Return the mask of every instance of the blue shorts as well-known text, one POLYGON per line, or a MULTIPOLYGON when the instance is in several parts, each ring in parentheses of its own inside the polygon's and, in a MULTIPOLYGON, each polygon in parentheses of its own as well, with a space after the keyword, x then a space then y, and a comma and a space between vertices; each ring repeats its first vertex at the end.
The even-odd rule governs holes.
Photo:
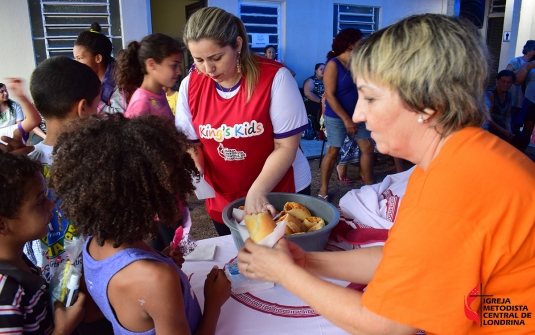
MULTIPOLYGON (((327 135, 327 141, 330 146, 340 148, 343 144, 347 134, 346 128, 343 121, 339 118, 324 116, 324 124, 326 129, 327 135)), ((357 125, 358 132, 351 138, 356 139, 370 139, 370 131, 366 130, 365 123, 360 121, 357 125)))

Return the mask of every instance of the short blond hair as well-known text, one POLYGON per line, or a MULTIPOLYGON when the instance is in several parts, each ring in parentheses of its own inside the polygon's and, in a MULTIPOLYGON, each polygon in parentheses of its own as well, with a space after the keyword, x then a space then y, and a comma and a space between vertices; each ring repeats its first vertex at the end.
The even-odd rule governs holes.
POLYGON ((247 32, 243 23, 238 17, 219 8, 215 7, 206 7, 197 11, 189 18, 184 29, 183 38, 184 43, 188 46, 189 41, 198 42, 203 39, 207 39, 212 41, 221 47, 229 46, 233 48, 238 48, 237 37, 240 36, 243 41, 239 56, 242 72, 246 79, 247 91, 247 101, 249 101, 258 84, 260 73, 259 65, 256 58, 249 49, 247 32))
POLYGON ((436 14, 425 14, 408 17, 371 35, 359 46, 352 56, 351 67, 355 82, 357 77, 379 84, 398 91, 402 99, 411 110, 423 112, 427 107, 437 112, 439 117, 435 124, 443 137, 468 126, 482 126, 488 118, 488 109, 483 98, 488 80, 488 52, 485 44, 473 24, 463 19, 436 14))

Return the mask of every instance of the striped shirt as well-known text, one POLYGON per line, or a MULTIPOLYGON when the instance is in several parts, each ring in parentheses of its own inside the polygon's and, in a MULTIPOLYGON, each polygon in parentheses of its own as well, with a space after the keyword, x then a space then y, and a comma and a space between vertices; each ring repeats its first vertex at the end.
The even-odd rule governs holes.
POLYGON ((7 262, 0 261, 0 334, 51 334, 54 328, 52 315, 48 309, 48 298, 46 281, 40 276, 37 268, 23 254, 23 258, 30 268, 33 273, 29 273, 7 262))

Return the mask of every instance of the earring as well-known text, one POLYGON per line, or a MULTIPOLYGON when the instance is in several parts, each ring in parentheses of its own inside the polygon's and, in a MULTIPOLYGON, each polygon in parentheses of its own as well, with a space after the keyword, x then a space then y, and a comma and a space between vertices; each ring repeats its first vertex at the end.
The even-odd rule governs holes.
POLYGON ((197 73, 198 74, 199 74, 200 76, 201 72, 197 67, 195 70, 197 73))
POLYGON ((242 53, 238 52, 237 65, 237 72, 240 73, 241 73, 241 63, 240 58, 241 54, 242 53))
POLYGON ((418 120, 417 118, 418 123, 424 123, 428 122, 428 120, 424 120, 423 115, 419 115, 418 120))

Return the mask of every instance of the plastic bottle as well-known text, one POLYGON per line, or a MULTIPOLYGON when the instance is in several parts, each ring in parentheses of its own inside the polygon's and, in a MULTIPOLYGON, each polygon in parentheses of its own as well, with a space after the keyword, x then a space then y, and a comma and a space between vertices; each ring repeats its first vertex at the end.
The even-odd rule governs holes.
POLYGON ((65 304, 66 308, 72 305, 76 301, 80 282, 80 275, 76 274, 72 274, 67 285, 68 295, 67 293, 67 298, 65 304))

